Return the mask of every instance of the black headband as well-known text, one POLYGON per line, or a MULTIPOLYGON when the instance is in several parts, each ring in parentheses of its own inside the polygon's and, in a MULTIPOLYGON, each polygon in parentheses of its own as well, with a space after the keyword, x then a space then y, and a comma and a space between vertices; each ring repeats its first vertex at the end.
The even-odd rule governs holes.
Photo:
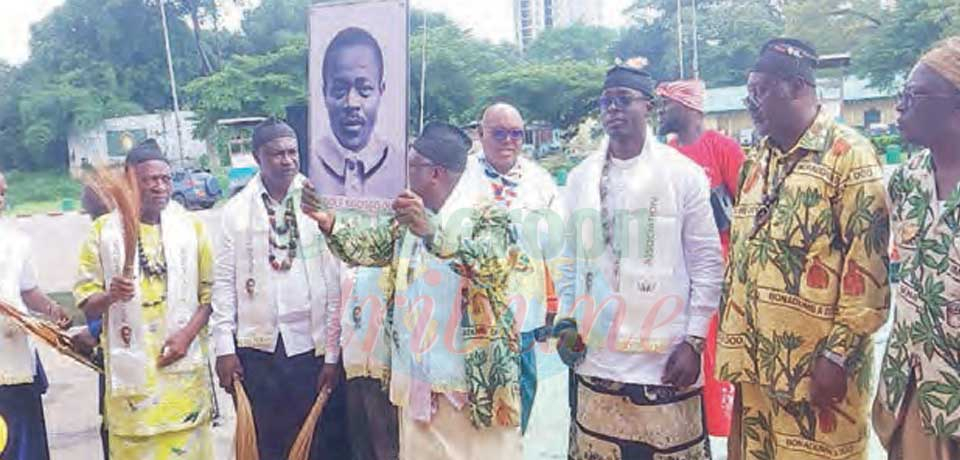
POLYGON ((650 74, 642 70, 630 67, 620 65, 616 65, 607 72, 603 87, 604 90, 617 87, 621 87, 633 89, 641 92, 651 98, 654 98, 654 91, 656 83, 650 74))
POLYGON ((163 153, 159 145, 155 139, 150 138, 143 141, 128 152, 125 161, 126 166, 135 166, 148 161, 161 161, 169 164, 169 161, 163 153))
POLYGON ((785 79, 794 78, 799 78, 815 86, 815 69, 819 59, 815 49, 811 46, 801 41, 793 39, 774 39, 764 45, 758 58, 752 69, 753 72, 768 73, 785 79))
POLYGON ((297 139, 296 133, 292 127, 282 121, 270 118, 257 125, 254 129, 252 144, 254 153, 258 152, 262 146, 278 138, 290 138, 297 139))
POLYGON ((436 164, 452 172, 463 172, 466 166, 467 155, 472 145, 471 139, 461 130, 455 126, 440 122, 431 122, 424 129, 421 136, 414 141, 413 146, 418 153, 436 164))

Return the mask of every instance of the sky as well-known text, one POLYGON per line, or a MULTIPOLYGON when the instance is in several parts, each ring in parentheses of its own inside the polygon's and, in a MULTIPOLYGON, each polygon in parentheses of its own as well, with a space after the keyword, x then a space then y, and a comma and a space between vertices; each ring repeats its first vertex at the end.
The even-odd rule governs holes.
MULTIPOLYGON (((513 0, 492 0, 480 1, 456 0, 410 0, 413 7, 444 13, 453 18, 459 25, 471 29, 477 37, 498 41, 513 41, 513 0)), ((65 0, 0 0, 0 60, 15 64, 23 63, 29 56, 29 26, 40 20, 65 0)), ((630 0, 605 0, 605 16, 610 22, 609 26, 618 27, 623 25, 625 21, 620 13, 630 2, 630 0)), ((238 27, 242 13, 238 11, 228 11, 226 15, 227 26, 238 27)), ((259 0, 246 0, 246 5, 255 5, 259 0)))

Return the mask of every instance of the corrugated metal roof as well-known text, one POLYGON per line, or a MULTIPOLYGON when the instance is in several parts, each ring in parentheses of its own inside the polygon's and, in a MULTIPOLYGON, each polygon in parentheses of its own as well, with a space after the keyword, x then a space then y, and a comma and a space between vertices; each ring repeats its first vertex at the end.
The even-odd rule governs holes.
MULTIPOLYGON (((719 113, 745 110, 742 100, 747 96, 746 86, 736 86, 734 87, 724 87, 708 89, 705 104, 706 113, 719 113)), ((869 87, 869 81, 855 77, 849 76, 844 79, 844 100, 849 101, 854 101, 878 99, 895 97, 896 92, 892 90, 882 90, 869 87)), ((819 87, 821 97, 827 99, 839 99, 838 88, 822 83, 819 87)), ((827 79, 819 79, 818 82, 827 82, 827 79)))

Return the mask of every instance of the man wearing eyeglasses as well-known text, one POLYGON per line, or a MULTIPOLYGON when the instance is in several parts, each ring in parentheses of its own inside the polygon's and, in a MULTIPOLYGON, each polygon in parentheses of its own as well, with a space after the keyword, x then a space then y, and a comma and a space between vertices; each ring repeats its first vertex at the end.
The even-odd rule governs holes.
POLYGON ((399 408, 399 458, 421 460, 517 460, 521 459, 519 347, 514 315, 508 304, 512 275, 529 269, 529 260, 519 248, 506 211, 492 203, 467 209, 449 206, 466 167, 471 140, 460 129, 439 121, 428 124, 409 150, 408 166, 411 189, 400 193, 393 203, 394 214, 372 226, 355 226, 340 213, 321 210, 317 196, 307 189, 302 206, 327 236, 330 249, 339 259, 354 265, 385 267, 388 278, 383 282, 389 295, 383 335, 390 347, 390 371, 388 383, 391 401, 399 408))
POLYGON ((723 263, 719 237, 709 199, 710 186, 702 168, 676 150, 658 141, 647 121, 654 96, 654 82, 649 74, 632 65, 617 65, 607 73, 599 103, 606 140, 603 149, 589 156, 570 173, 565 199, 569 228, 560 292, 562 317, 554 327, 561 359, 575 370, 574 408, 569 445, 571 460, 608 459, 709 458, 709 442, 704 421, 700 356, 711 317, 719 304, 723 263))
MULTIPOLYGON (((528 439, 537 439, 536 446, 549 446, 553 455, 564 456, 565 434, 548 428, 556 425, 555 412, 548 406, 566 398, 567 384, 567 369, 546 346, 557 310, 557 302, 552 276, 558 271, 554 264, 562 248, 562 204, 558 188, 549 173, 535 162, 521 155, 524 139, 524 121, 517 108, 505 103, 495 103, 484 110, 478 128, 482 152, 469 158, 466 169, 456 191, 461 198, 460 206, 467 208, 493 203, 510 212, 511 221, 526 252, 536 260, 532 270, 512 277, 510 306, 515 315, 521 331, 521 381, 522 407, 521 428, 528 439)), ((544 453, 525 448, 527 458, 537 458, 544 453)))
POLYGON ((937 460, 960 458, 960 424, 954 396, 960 387, 956 341, 960 328, 960 261, 956 248, 958 202, 960 198, 960 152, 956 141, 960 133, 960 37, 952 37, 941 43, 922 57, 911 73, 897 106, 900 130, 906 141, 927 148, 896 169, 889 185, 893 242, 903 261, 895 312, 895 321, 881 369, 880 383, 873 410, 874 426, 891 459, 918 458, 937 460))
POLYGON ((819 105, 814 74, 818 58, 814 48, 798 40, 783 38, 766 42, 748 77, 748 106, 760 132, 766 135, 744 164, 734 210, 729 259, 721 305, 716 377, 736 384, 733 426, 729 440, 729 458, 738 459, 753 455, 776 459, 865 458, 867 451, 872 345, 871 335, 885 322, 889 301, 887 242, 889 225, 879 160, 870 142, 854 130, 836 122, 819 105))

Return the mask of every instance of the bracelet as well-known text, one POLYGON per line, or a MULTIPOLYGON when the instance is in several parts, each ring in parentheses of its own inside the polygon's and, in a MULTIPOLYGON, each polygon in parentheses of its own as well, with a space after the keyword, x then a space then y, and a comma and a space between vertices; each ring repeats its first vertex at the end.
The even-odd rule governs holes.
POLYGON ((684 339, 684 343, 686 343, 692 347, 696 353, 701 354, 703 353, 705 346, 705 339, 700 337, 694 336, 686 336, 684 339))
POLYGON ((834 352, 830 350, 823 350, 821 356, 842 368, 846 368, 846 358, 842 355, 838 353, 834 352))

